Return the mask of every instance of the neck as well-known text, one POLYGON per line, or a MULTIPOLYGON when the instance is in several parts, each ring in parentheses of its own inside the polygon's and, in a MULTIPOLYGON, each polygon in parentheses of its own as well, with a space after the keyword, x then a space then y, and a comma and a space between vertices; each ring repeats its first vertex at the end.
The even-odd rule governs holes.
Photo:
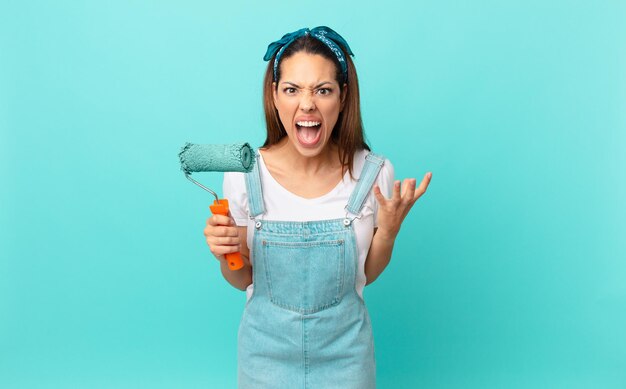
POLYGON ((337 146, 330 141, 323 150, 319 154, 312 156, 303 156, 286 136, 276 144, 271 147, 272 151, 281 161, 284 166, 288 166, 295 171, 299 171, 307 174, 315 174, 319 172, 336 166, 338 162, 337 146))

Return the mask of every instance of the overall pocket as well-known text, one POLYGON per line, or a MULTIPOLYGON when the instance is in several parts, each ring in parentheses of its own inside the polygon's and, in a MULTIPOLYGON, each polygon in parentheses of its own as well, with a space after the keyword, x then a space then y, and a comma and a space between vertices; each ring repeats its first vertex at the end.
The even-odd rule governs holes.
POLYGON ((281 242, 263 241, 267 277, 270 299, 274 304, 287 309, 301 313, 313 313, 338 304, 341 300, 343 290, 345 265, 345 245, 343 240, 335 240, 331 241, 311 242, 281 242))

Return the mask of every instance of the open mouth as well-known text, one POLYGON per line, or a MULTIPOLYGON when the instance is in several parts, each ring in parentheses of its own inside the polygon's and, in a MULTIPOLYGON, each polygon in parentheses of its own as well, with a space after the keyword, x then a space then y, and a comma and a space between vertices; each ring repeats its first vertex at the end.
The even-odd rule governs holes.
POLYGON ((300 121, 296 123, 297 135, 299 141, 302 145, 307 146, 312 146, 316 145, 319 141, 321 137, 321 122, 311 121, 300 121))

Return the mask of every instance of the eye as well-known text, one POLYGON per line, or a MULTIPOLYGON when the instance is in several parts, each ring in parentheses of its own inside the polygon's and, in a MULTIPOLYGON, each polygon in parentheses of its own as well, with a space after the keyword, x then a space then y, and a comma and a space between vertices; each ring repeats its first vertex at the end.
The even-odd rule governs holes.
POLYGON ((284 93, 289 94, 294 94, 296 90, 296 89, 292 87, 288 87, 283 89, 284 93))
POLYGON ((333 89, 327 88, 322 88, 318 90, 318 94, 323 95, 327 95, 331 94, 332 90, 333 89))

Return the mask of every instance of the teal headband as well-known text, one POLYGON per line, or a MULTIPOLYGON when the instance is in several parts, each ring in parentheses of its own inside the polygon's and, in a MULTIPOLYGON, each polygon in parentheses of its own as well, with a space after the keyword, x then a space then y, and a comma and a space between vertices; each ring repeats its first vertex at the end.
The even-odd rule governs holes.
POLYGON ((283 53, 289 45, 299 38, 309 34, 326 45, 335 55, 341 67, 342 74, 345 82, 347 82, 347 64, 345 56, 338 44, 341 44, 345 49, 348 55, 354 55, 346 41, 337 33, 328 27, 320 26, 309 30, 309 28, 303 28, 297 31, 286 34, 279 40, 271 43, 268 47, 267 51, 264 57, 264 61, 268 61, 276 54, 274 61, 273 68, 274 81, 278 81, 277 76, 278 64, 283 53))

